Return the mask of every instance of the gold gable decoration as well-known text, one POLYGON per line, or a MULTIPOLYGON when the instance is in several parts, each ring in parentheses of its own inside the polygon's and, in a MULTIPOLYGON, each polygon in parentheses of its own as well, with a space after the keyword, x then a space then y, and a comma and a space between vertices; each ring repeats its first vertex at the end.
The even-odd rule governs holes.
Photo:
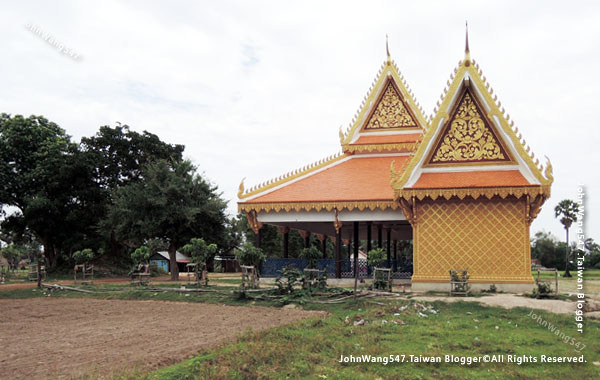
POLYGON ((365 131, 387 129, 410 128, 417 128, 418 126, 403 101, 398 91, 390 80, 387 85, 374 110, 364 128, 365 131))
POLYGON ((442 133, 438 143, 432 154, 429 164, 459 163, 469 163, 486 161, 501 162, 507 162, 511 161, 501 143, 494 133, 488 121, 484 117, 469 90, 466 90, 446 128, 442 133))

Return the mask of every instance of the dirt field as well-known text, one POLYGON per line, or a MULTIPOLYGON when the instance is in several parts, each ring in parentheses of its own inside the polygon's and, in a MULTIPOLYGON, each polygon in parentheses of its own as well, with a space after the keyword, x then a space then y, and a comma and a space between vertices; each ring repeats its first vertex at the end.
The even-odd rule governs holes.
POLYGON ((249 329, 258 330, 289 323, 303 318, 323 314, 294 309, 282 309, 152 301, 132 301, 77 299, 25 299, 21 300, 0 300, 0 379, 65 378, 79 377, 91 373, 96 376, 136 366, 146 369, 152 369, 176 363, 202 351, 235 339, 236 335, 249 329))

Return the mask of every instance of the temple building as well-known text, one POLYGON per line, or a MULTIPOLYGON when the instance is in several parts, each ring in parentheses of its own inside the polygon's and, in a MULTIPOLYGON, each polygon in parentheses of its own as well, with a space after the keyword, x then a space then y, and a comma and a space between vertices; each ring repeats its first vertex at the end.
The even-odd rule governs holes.
POLYGON ((358 258, 358 242, 365 240, 369 251, 372 241, 384 242, 389 264, 396 259, 396 241, 413 240, 411 278, 412 290, 449 290, 449 270, 467 269, 474 288, 487 288, 492 284, 504 291, 530 291, 534 282, 531 273, 530 226, 548 197, 553 179, 550 161, 543 167, 533 154, 495 96, 476 62, 471 58, 467 40, 464 57, 450 78, 432 117, 426 118, 389 53, 352 123, 345 131, 340 130, 341 152, 248 189, 240 183, 238 209, 246 214, 260 245, 260 230, 266 224, 277 226, 284 238, 283 256, 287 257, 287 240, 290 229, 297 229, 304 237, 315 233, 321 241, 330 238, 336 244, 335 275, 340 278, 344 272, 341 244, 353 246, 354 258, 358 258))

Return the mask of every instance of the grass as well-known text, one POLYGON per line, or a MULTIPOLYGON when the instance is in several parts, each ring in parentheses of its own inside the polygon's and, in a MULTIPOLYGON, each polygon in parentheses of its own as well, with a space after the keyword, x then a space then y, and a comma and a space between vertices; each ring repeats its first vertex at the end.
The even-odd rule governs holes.
MULTIPOLYGON (((385 306, 358 300, 335 306, 317 307, 331 312, 331 316, 323 319, 310 319, 291 325, 244 335, 235 343, 184 362, 147 375, 144 379, 164 380, 179 379, 238 379, 253 378, 286 379, 290 378, 357 379, 391 378, 414 379, 499 379, 516 378, 521 379, 554 378, 566 379, 597 378, 600 371, 590 361, 597 360, 600 349, 598 322, 588 322, 584 353, 589 362, 580 365, 566 364, 535 364, 494 363, 465 365, 444 363, 395 363, 391 364, 339 363, 340 355, 406 355, 442 356, 449 354, 470 356, 497 355, 535 356, 578 356, 573 348, 528 316, 530 310, 522 308, 511 310, 487 307, 474 303, 460 302, 450 303, 436 302, 431 305, 439 313, 421 317, 411 308, 395 317, 393 312, 410 301, 386 302, 385 306), (343 323, 347 316, 350 320, 363 319, 370 322, 364 326, 343 323), (403 320, 404 325, 392 324, 393 320, 403 320)), ((574 335, 572 318, 544 312, 535 312, 568 334, 574 335)))
MULTIPOLYGON (((509 310, 460 301, 451 303, 437 302, 420 304, 431 305, 435 313, 420 309, 415 311, 414 300, 350 300, 342 304, 334 305, 306 303, 303 308, 330 312, 330 316, 320 319, 314 318, 273 329, 243 334, 237 342, 202 354, 190 360, 150 373, 138 370, 115 375, 114 378, 156 380, 187 379, 286 379, 291 378, 322 379, 375 379, 379 378, 426 379, 569 379, 596 378, 600 377, 600 368, 592 365, 600 356, 600 321, 586 320, 585 335, 581 337, 575 331, 573 316, 534 311, 541 317, 586 346, 583 352, 589 363, 579 364, 558 364, 536 363, 518 365, 514 363, 494 363, 465 365, 446 363, 394 363, 386 365, 370 363, 339 363, 340 355, 412 355, 443 356, 447 354, 471 356, 493 355, 540 356, 574 356, 578 354, 572 346, 528 316, 530 309, 520 308, 509 310), (354 320, 366 320, 365 326, 354 326, 354 320), (428 316, 424 318, 418 314, 419 310, 428 316), (411 305, 405 311, 399 309, 406 305, 411 305)), ((207 287, 215 292, 191 294, 164 292, 160 288, 173 287, 173 284, 150 285, 155 291, 114 284, 101 284, 82 287, 97 292, 93 294, 35 289, 0 291, 0 298, 56 297, 89 297, 111 299, 146 299, 191 302, 209 302, 233 305, 247 305, 249 301, 235 296, 232 292, 236 287, 207 287)), ((265 306, 279 306, 279 302, 271 300, 253 300, 253 304, 265 306)))

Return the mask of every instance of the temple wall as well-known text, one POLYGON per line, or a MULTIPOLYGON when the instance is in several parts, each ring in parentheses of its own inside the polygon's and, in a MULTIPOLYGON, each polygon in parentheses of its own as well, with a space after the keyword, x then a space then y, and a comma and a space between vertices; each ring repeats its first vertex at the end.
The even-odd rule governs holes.
POLYGON ((470 282, 478 283, 517 284, 532 284, 529 227, 526 221, 527 208, 525 198, 517 199, 513 197, 488 199, 483 197, 476 200, 470 199, 459 200, 455 198, 448 200, 439 198, 434 201, 428 198, 416 203, 416 225, 414 225, 414 273, 411 281, 418 287, 418 283, 449 283, 449 269, 467 269, 470 276, 470 282))

